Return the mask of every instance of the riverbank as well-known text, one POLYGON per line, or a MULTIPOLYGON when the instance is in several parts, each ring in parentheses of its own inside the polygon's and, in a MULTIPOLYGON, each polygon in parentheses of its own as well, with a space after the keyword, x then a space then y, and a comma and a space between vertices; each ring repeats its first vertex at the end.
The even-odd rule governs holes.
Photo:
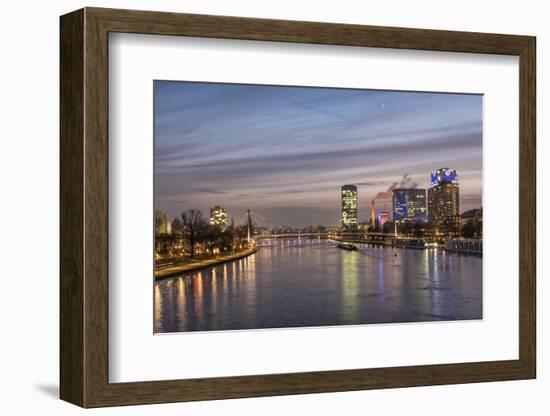
POLYGON ((254 246, 254 247, 237 253, 220 256, 215 258, 199 260, 190 262, 184 264, 166 267, 159 270, 155 270, 155 280, 173 277, 185 273, 192 272, 206 268, 229 262, 243 258, 255 253, 258 247, 254 246))
POLYGON ((443 248, 446 252, 460 254, 467 254, 472 255, 481 256, 483 255, 482 251, 477 250, 459 249, 451 248, 447 247, 443 247, 443 248))
POLYGON ((361 239, 339 238, 332 238, 329 240, 339 243, 367 244, 367 245, 383 247, 391 248, 414 249, 426 249, 429 248, 422 245, 412 244, 400 241, 396 242, 393 240, 369 240, 361 239))
POLYGON ((370 240, 360 239, 338 238, 332 238, 328 240, 338 243, 342 243, 365 244, 390 248, 396 248, 418 250, 434 249, 435 248, 451 253, 475 255, 478 256, 483 256, 481 245, 473 246, 466 245, 457 247, 449 246, 442 243, 435 247, 432 245, 427 246, 416 243, 417 244, 412 244, 406 240, 370 240), (473 248, 467 248, 469 247, 475 247, 473 248))

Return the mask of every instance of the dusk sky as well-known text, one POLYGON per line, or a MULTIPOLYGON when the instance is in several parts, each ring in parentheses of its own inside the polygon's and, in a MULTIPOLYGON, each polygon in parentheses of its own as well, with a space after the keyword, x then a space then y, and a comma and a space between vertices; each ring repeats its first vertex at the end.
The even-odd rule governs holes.
MULTIPOLYGON (((472 95, 250 85, 154 81, 155 107, 155 209, 164 211, 171 220, 185 210, 197 207, 208 218, 210 206, 222 205, 236 222, 248 208, 279 223, 295 226, 317 225, 338 225, 340 218, 340 187, 345 184, 358 185, 360 222, 370 218, 371 199, 408 175, 407 186, 430 187, 430 171, 443 167, 456 168, 460 185, 460 211, 481 207, 482 177, 482 95, 472 95)), ((378 199, 376 203, 377 212, 383 209, 385 203, 391 209, 391 200, 378 199)))

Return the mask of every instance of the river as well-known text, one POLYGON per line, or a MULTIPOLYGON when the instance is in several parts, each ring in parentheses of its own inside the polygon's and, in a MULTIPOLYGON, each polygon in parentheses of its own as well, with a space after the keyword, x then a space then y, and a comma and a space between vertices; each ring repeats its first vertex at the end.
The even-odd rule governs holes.
POLYGON ((318 326, 433 321, 482 319, 482 257, 450 253, 436 249, 397 249, 358 244, 359 251, 346 251, 338 248, 334 241, 299 239, 259 240, 257 253, 240 260, 184 275, 154 282, 154 333, 172 332, 318 326))

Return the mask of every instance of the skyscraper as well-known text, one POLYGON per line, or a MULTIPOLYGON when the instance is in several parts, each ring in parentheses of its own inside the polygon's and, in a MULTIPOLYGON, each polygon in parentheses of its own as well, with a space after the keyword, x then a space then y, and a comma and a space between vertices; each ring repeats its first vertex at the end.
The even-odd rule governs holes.
POLYGON ((358 196, 357 187, 354 185, 345 185, 341 187, 341 202, 342 206, 341 221, 342 228, 345 230, 356 229, 358 225, 358 219, 357 215, 358 209, 358 196))
POLYGON ((222 227, 220 228, 225 228, 227 225, 227 211, 224 207, 216 206, 210 209, 210 216, 209 223, 212 225, 216 225, 222 227))
POLYGON ((440 223, 446 219, 459 216, 459 185, 456 170, 447 168, 441 168, 431 173, 431 181, 432 185, 428 192, 428 212, 431 219, 435 222, 440 223))
POLYGON ((426 189, 408 188, 399 188, 392 191, 392 202, 393 216, 394 220, 398 220, 406 218, 421 217, 426 216, 427 212, 426 205, 426 189))
POLYGON ((171 221, 167 219, 166 214, 160 211, 155 211, 155 235, 170 234, 171 234, 172 230, 172 223, 171 221))

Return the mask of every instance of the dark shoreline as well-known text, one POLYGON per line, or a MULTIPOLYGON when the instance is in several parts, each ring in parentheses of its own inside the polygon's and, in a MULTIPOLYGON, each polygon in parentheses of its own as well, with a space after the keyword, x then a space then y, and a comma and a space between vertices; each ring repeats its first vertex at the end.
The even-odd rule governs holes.
POLYGON ((182 274, 201 270, 244 258, 257 252, 258 248, 255 246, 254 248, 235 254, 198 262, 197 264, 188 264, 179 266, 175 266, 167 269, 172 269, 174 270, 169 270, 163 273, 163 270, 155 271, 155 281, 176 277, 182 274))

